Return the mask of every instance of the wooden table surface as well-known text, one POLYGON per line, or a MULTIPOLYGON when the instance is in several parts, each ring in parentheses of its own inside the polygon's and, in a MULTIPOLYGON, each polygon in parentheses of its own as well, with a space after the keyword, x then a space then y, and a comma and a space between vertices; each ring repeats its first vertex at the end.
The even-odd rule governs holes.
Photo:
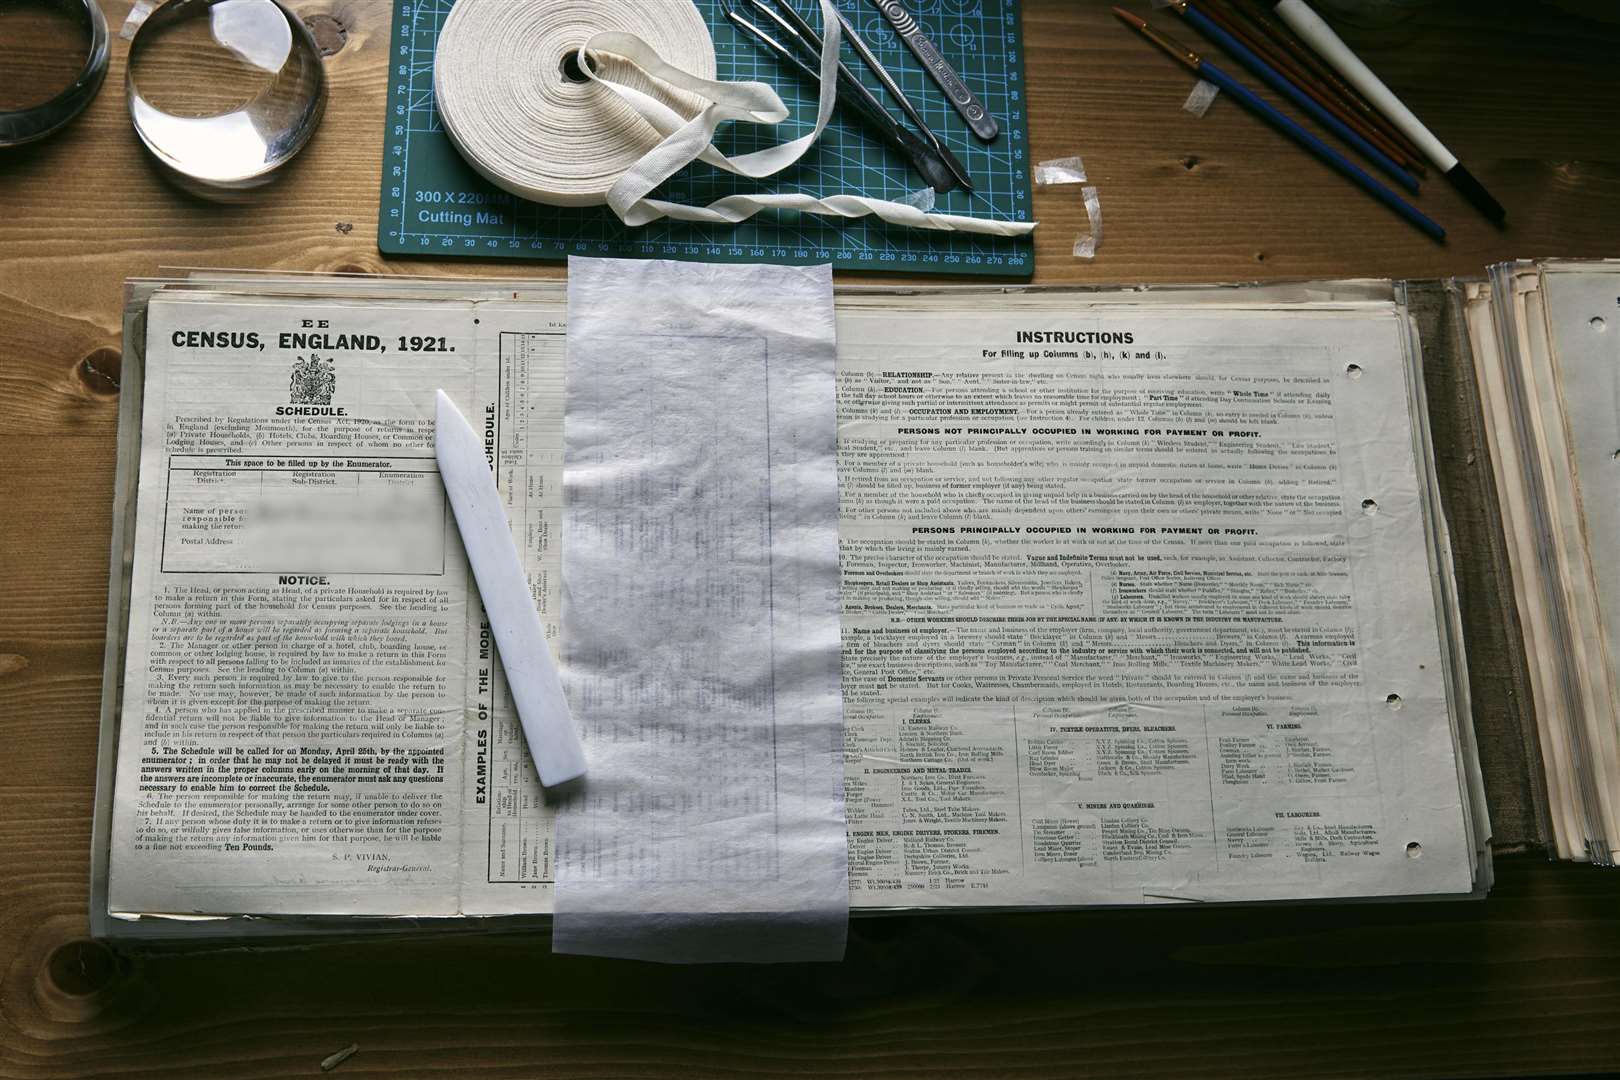
MULTIPOLYGON (((250 203, 221 208, 178 193, 144 159, 124 114, 124 42, 114 39, 111 78, 85 115, 53 139, 0 154, 0 814, 0 1078, 317 1076, 319 1059, 352 1042, 361 1048, 335 1075, 406 1077, 745 1075, 939 1076, 1510 1075, 1620 1069, 1620 873, 1549 863, 1537 852, 1499 856, 1495 895, 1483 902, 884 919, 857 922, 842 965, 689 969, 551 957, 544 941, 485 940, 127 957, 85 941, 90 824, 106 593, 122 280, 176 266, 556 276, 557 266, 383 259, 374 248, 390 6, 382 0, 296 0, 329 48, 330 105, 321 131, 287 174, 250 203)), ((1528 256, 1620 256, 1620 36, 1609 0, 1567 0, 1597 19, 1530 3, 1433 3, 1415 21, 1347 35, 1510 210, 1507 229, 1490 228, 1442 182, 1429 182, 1419 204, 1452 231, 1444 246, 1429 241, 1224 100, 1200 121, 1180 111, 1190 76, 1115 24, 1103 3, 1027 0, 1025 17, 1034 157, 1083 154, 1101 199, 1106 232, 1095 263, 1069 254, 1085 216, 1075 188, 1039 192, 1038 283, 1477 274, 1489 261, 1528 256)), ((116 34, 129 0, 103 0, 116 34)), ((1475 646, 1476 668, 1500 661, 1475 646)))

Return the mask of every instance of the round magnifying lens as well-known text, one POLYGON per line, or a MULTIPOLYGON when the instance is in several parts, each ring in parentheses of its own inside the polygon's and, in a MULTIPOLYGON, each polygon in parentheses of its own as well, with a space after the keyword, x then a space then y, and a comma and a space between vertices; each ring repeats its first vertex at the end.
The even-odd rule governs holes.
POLYGON ((109 54, 107 25, 96 0, 8 0, 0 5, 0 42, 4 42, 4 66, 0 68, 0 147, 18 146, 46 137, 76 117, 96 95, 106 75, 109 54))
POLYGON ((325 104, 325 81, 319 49, 301 20, 275 0, 170 0, 142 23, 131 43, 127 88, 132 124, 145 147, 174 175, 192 188, 231 190, 256 187, 301 150, 316 129, 325 104))

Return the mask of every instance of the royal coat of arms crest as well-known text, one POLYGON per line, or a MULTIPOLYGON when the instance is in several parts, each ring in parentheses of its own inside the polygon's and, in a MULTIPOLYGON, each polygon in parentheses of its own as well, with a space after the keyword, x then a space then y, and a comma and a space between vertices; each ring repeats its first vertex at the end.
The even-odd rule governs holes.
POLYGON ((330 405, 336 388, 335 370, 332 362, 312 355, 306 360, 300 357, 291 370, 290 399, 292 404, 315 405, 330 405))

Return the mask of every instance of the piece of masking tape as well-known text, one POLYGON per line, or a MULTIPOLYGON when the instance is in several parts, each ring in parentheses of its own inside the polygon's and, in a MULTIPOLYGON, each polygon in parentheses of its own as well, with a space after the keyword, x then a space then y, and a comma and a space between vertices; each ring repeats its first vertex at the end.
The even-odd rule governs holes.
POLYGON ((1084 183, 1088 179, 1082 159, 1078 154, 1067 157, 1044 161, 1037 164, 1033 172, 1035 187, 1039 187, 1084 183))
POLYGON ((1200 79, 1189 94, 1183 106, 1184 111, 1201 118, 1208 110, 1219 92, 1219 87, 1209 81, 1200 79))
POLYGON ((139 28, 153 12, 155 5, 151 0, 137 0, 130 10, 120 31, 120 37, 126 40, 132 39, 139 28))
POLYGON ((1099 197, 1096 187, 1087 185, 1081 189, 1088 217, 1089 232, 1076 238, 1073 249, 1073 255, 1077 258, 1090 259, 1094 258, 1102 237, 1102 222, 1099 197))
POLYGON ((932 210, 936 203, 936 193, 933 188, 924 186, 895 201, 902 204, 912 206, 926 213, 932 210))

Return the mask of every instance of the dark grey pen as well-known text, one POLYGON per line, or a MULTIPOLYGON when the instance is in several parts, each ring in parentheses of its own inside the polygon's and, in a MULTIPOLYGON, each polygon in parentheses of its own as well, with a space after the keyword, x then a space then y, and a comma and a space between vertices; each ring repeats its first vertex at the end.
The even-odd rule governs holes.
POLYGON ((898 0, 871 0, 910 49, 978 137, 986 142, 993 141, 999 133, 998 123, 922 30, 918 22, 898 0))
POLYGON ((972 186, 964 166, 929 127, 878 58, 866 44, 855 28, 842 13, 838 12, 838 18, 847 39, 857 54, 899 104, 902 110, 931 144, 965 189, 971 192, 972 186))

